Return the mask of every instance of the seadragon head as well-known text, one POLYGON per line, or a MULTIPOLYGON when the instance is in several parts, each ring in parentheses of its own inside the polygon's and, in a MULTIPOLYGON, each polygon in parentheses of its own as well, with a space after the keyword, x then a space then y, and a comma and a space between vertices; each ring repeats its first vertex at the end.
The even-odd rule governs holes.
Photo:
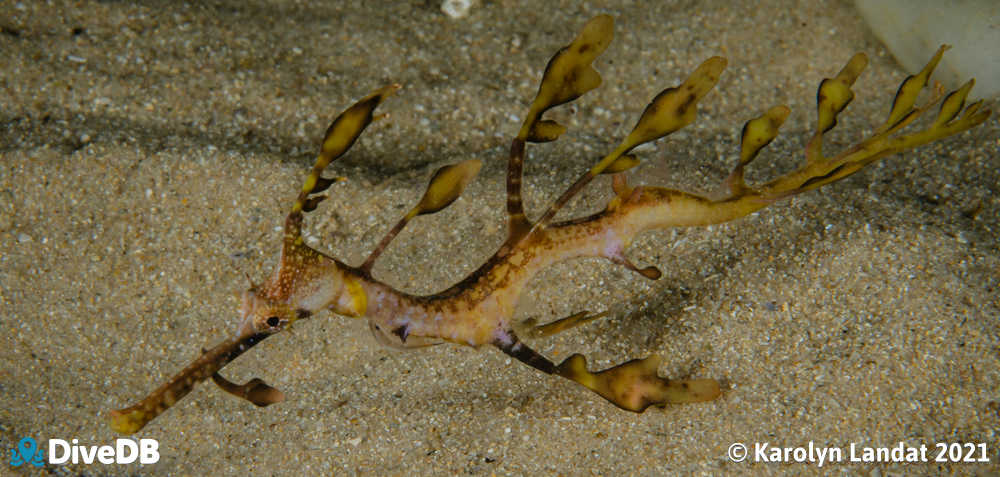
POLYGON ((303 310, 297 311, 289 304, 275 301, 261 296, 256 288, 251 288, 241 293, 241 302, 239 313, 241 318, 240 323, 239 334, 275 334, 288 328, 295 321, 308 315, 303 310))

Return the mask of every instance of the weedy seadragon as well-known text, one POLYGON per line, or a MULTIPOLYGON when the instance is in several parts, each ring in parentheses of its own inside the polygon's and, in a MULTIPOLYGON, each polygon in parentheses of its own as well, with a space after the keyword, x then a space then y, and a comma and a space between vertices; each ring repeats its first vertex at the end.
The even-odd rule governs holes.
MULTIPOLYGON (((190 392, 196 383, 210 378, 224 390, 262 407, 285 399, 281 392, 256 378, 239 386, 218 374, 223 367, 266 338, 320 312, 367 319, 372 333, 382 343, 407 349, 446 342, 475 347, 490 345, 544 373, 557 375, 579 383, 624 410, 641 412, 651 405, 708 401, 721 396, 721 385, 713 379, 668 379, 658 376, 659 357, 632 360, 602 371, 591 372, 583 355, 575 354, 557 364, 526 346, 516 335, 512 316, 523 289, 539 271, 555 263, 579 257, 603 257, 655 281, 662 273, 654 267, 637 268, 624 253, 637 234, 653 229, 709 225, 735 220, 783 199, 838 181, 889 155, 953 135, 983 123, 992 114, 980 101, 965 105, 973 80, 946 96, 937 86, 926 103, 916 106, 917 98, 947 48, 943 45, 920 72, 907 78, 898 89, 886 121, 865 139, 832 156, 823 154, 822 139, 854 96, 851 87, 868 62, 865 54, 857 54, 832 78, 824 79, 818 88, 816 129, 806 144, 802 167, 758 186, 744 183, 744 169, 775 136, 791 110, 776 105, 743 125, 738 163, 713 198, 661 187, 630 186, 622 173, 640 163, 635 148, 681 129, 695 120, 698 102, 715 86, 728 62, 720 56, 707 59, 679 86, 667 88, 653 98, 632 130, 617 147, 592 166, 534 221, 527 218, 520 195, 526 144, 554 141, 567 130, 563 125, 542 117, 549 109, 570 102, 599 86, 602 78, 591 65, 612 40, 613 18, 603 15, 590 20, 571 44, 559 50, 547 64, 537 93, 510 148, 506 180, 507 237, 495 253, 465 279, 434 295, 417 296, 399 291, 372 276, 372 264, 413 217, 437 212, 454 202, 482 167, 477 159, 438 168, 420 201, 396 224, 359 267, 349 265, 305 245, 301 233, 304 215, 316 209, 335 180, 322 175, 329 164, 346 153, 375 117, 374 110, 400 88, 397 84, 378 89, 340 114, 327 129, 317 158, 285 220, 279 264, 271 277, 242 293, 241 324, 237 335, 203 352, 195 361, 135 405, 109 413, 111 429, 124 434, 136 432, 190 392), (556 213, 597 176, 610 173, 614 196, 600 212, 571 220, 555 221, 556 213), (937 117, 918 131, 902 131, 940 101, 937 117)), ((538 327, 542 334, 555 333, 606 314, 582 312, 538 327)))

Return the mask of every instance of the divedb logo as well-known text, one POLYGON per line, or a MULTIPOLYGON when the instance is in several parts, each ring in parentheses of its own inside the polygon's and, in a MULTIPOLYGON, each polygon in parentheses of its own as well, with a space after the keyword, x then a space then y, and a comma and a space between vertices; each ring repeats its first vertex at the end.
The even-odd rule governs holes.
POLYGON ((47 449, 40 448, 34 438, 26 437, 19 441, 15 449, 11 451, 10 465, 16 467, 24 465, 41 466, 45 464, 96 464, 129 464, 133 463, 152 464, 159 461, 158 442, 154 439, 116 439, 114 445, 92 446, 80 445, 77 438, 70 441, 62 439, 48 439, 47 444, 47 449))

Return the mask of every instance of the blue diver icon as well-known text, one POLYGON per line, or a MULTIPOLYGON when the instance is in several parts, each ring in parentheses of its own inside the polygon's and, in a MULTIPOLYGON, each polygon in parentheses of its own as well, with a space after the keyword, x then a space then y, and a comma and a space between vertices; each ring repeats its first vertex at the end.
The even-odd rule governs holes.
POLYGON ((11 466, 18 467, 26 463, 40 468, 44 463, 44 450, 38 448, 37 442, 32 437, 25 437, 18 442, 16 449, 12 449, 12 456, 10 462, 11 466))

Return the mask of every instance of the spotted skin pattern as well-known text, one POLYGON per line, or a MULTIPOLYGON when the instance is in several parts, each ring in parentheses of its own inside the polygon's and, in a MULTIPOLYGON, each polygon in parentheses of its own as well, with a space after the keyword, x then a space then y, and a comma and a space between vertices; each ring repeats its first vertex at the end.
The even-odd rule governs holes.
MULTIPOLYGON (((715 86, 727 63, 723 57, 711 57, 678 86, 664 89, 649 104, 628 136, 567 189, 534 223, 526 217, 521 194, 522 172, 528 144, 556 141, 567 128, 543 117, 548 109, 567 103, 600 86, 601 78, 591 64, 612 41, 613 19, 604 14, 589 21, 572 43, 558 51, 547 65, 536 96, 510 149, 506 180, 508 237, 494 255, 466 278, 440 293, 423 297, 404 293, 372 277, 372 265, 411 218, 439 211, 454 202, 482 167, 478 160, 469 160, 438 169, 420 201, 397 223, 361 265, 353 267, 304 245, 301 232, 304 214, 313 211, 326 196, 320 194, 340 179, 322 176, 329 163, 346 153, 375 117, 374 110, 401 86, 386 86, 359 100, 335 119, 327 131, 317 159, 285 221, 280 260, 272 277, 242 293, 241 325, 236 336, 208 350, 163 385, 132 406, 110 412, 110 427, 121 434, 134 434, 189 393, 197 383, 211 378, 222 390, 262 407, 282 401, 285 395, 256 378, 242 385, 229 382, 218 371, 257 343, 301 320, 323 311, 366 320, 379 343, 402 348, 416 348, 445 342, 476 347, 491 345, 537 370, 577 382, 624 410, 641 412, 650 406, 707 401, 721 396, 721 385, 713 379, 669 379, 658 376, 659 356, 633 360, 602 371, 589 371, 585 357, 575 353, 558 365, 523 344, 513 330, 512 316, 523 289, 538 272, 555 263, 579 257, 602 257, 653 280, 662 276, 656 267, 638 268, 625 258, 625 251, 636 236, 650 229, 709 225, 734 220, 786 198, 839 180, 884 157, 962 132, 983 123, 991 113, 981 101, 965 105, 973 80, 943 98, 939 86, 925 105, 915 107, 917 97, 948 46, 942 46, 922 71, 907 78, 898 90, 887 121, 859 143, 829 157, 822 152, 822 136, 836 125, 836 117, 854 97, 851 87, 868 62, 864 54, 855 55, 835 77, 823 80, 817 93, 817 127, 805 149, 804 166, 754 188, 744 183, 744 169, 775 136, 790 112, 786 106, 774 106, 742 127, 739 163, 712 198, 660 187, 630 187, 622 173, 641 162, 631 150, 681 129, 695 120, 698 102, 715 86), (600 174, 611 174, 614 196, 600 213, 555 223, 556 212, 600 174), (935 121, 924 129, 904 134, 900 131, 940 101, 941 106, 935 121)), ((585 311, 534 328, 536 336, 548 336, 608 314, 585 311)))

